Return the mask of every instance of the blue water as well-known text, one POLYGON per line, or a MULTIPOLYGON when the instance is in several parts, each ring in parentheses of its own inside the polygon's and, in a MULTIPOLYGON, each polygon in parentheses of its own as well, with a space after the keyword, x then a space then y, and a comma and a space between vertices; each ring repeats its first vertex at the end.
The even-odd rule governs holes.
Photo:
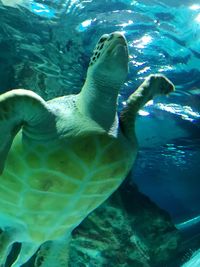
MULTIPOLYGON (((200 3, 196 0, 156 0, 120 1, 94 0, 82 1, 76 0, 70 1, 54 0, 50 1, 2 0, 0 6, 1 17, 0 34, 0 50, 4 49, 4 42, 10 43, 6 48, 7 54, 0 52, 0 71, 5 74, 0 77, 1 90, 5 91, 11 88, 28 87, 34 90, 47 99, 51 99, 52 97, 79 91, 84 80, 90 55, 97 40, 104 33, 115 31, 120 31, 124 33, 128 41, 130 58, 128 79, 120 94, 119 101, 119 111, 123 106, 127 98, 137 87, 145 77, 152 73, 162 73, 172 80, 176 87, 176 92, 166 98, 159 98, 145 107, 138 117, 137 124, 137 132, 139 137, 140 149, 139 154, 132 177, 142 191, 149 196, 162 208, 169 212, 175 224, 191 239, 197 237, 200 232, 200 196, 199 192, 200 184, 200 45, 200 3), (28 76, 27 80, 20 81, 19 74, 23 67, 28 76), (60 54, 60 61, 51 57, 54 50, 60 54), (28 65, 29 60, 34 67, 30 69, 28 65), (7 78, 17 75, 16 79, 7 78), (49 89, 43 90, 43 85, 49 89), (9 68, 15 64, 14 69, 9 68)), ((200 266, 196 253, 191 265, 183 266, 200 266)))

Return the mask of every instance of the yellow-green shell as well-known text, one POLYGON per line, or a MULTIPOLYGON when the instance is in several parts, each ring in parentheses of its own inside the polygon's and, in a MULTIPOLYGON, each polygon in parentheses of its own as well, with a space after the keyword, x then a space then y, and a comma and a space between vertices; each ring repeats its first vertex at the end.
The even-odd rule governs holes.
POLYGON ((80 223, 86 215, 99 205, 118 187, 125 177, 130 169, 136 152, 130 153, 130 145, 124 137, 116 138, 107 134, 96 134, 92 133, 85 136, 76 136, 72 138, 59 141, 53 146, 42 144, 32 145, 31 148, 22 144, 21 137, 21 133, 19 133, 14 142, 8 156, 3 174, 0 177, 0 209, 2 214, 9 218, 9 222, 13 221, 12 225, 19 224, 25 227, 28 237, 31 240, 38 242, 57 238, 70 231, 80 223))

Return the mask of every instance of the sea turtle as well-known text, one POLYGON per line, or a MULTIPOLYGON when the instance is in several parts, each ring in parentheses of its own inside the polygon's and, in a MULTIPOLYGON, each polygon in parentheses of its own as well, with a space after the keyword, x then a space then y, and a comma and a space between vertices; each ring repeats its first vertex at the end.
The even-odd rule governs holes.
POLYGON ((21 250, 12 267, 18 267, 29 260, 41 245, 35 266, 40 267, 58 267, 67 266, 67 255, 66 250, 72 230, 92 211, 108 198, 120 185, 130 170, 137 154, 137 143, 134 130, 134 124, 137 111, 156 95, 168 94, 174 90, 173 84, 165 77, 157 74, 148 76, 139 88, 128 98, 126 106, 118 117, 117 112, 117 102, 119 91, 125 80, 128 72, 128 52, 126 38, 119 32, 102 35, 96 46, 88 68, 86 80, 79 94, 59 97, 47 102, 34 92, 22 89, 15 89, 0 95, 0 226, 1 230, 0 241, 0 263, 3 267, 9 251, 14 242, 21 242, 21 250))

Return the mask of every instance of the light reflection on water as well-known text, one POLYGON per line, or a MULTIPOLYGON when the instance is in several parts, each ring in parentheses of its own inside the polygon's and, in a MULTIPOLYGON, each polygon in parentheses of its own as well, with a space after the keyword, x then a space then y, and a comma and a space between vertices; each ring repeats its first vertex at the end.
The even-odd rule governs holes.
POLYGON ((170 113, 175 114, 181 116, 182 119, 186 120, 193 121, 199 118, 200 118, 200 113, 192 110, 193 109, 189 106, 184 106, 176 104, 169 104, 157 103, 156 106, 158 109, 166 111, 170 113))
POLYGON ((30 8, 31 11, 36 14, 44 17, 50 18, 54 17, 55 13, 54 10, 43 4, 39 4, 39 3, 32 2, 30 8))

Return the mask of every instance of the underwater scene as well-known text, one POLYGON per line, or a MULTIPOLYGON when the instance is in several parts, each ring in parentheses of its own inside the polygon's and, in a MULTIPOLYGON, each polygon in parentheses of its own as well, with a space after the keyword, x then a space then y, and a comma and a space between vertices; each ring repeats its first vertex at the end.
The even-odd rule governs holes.
POLYGON ((200 46, 200 0, 0 0, 0 267, 188 267, 200 267, 200 46))

